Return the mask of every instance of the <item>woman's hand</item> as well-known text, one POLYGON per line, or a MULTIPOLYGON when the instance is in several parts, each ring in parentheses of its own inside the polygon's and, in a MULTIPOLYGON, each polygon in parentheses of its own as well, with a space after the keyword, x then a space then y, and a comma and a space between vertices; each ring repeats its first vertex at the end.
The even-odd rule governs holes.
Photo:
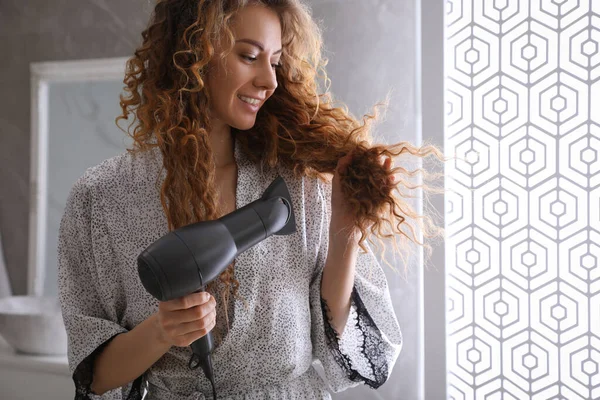
POLYGON ((157 324, 159 339, 163 342, 172 346, 186 347, 198 339, 204 336, 214 328, 216 319, 216 302, 213 296, 206 292, 197 292, 172 300, 163 302, 159 302, 159 309, 157 313, 157 324))
MULTIPOLYGON (((331 208, 332 212, 330 224, 330 240, 340 240, 345 243, 351 240, 357 243, 360 237, 354 216, 350 211, 350 206, 342 191, 340 175, 344 174, 347 167, 352 163, 352 153, 350 153, 339 160, 333 176, 332 187, 331 208)), ((382 165, 389 172, 392 167, 392 160, 388 157, 378 157, 382 165)), ((395 176, 390 174, 390 182, 392 185, 395 181, 395 176)))
MULTIPOLYGON (((329 231, 329 241, 328 252, 323 272, 321 284, 321 296, 328 306, 327 316, 330 320, 331 327, 341 336, 346 324, 350 309, 352 291, 354 286, 356 265, 360 232, 349 202, 342 190, 341 176, 345 174, 346 170, 352 161, 352 153, 339 159, 332 181, 331 216, 329 231)), ((394 176, 390 174, 392 163, 390 158, 380 157, 379 161, 388 173, 390 183, 396 182, 394 176)))

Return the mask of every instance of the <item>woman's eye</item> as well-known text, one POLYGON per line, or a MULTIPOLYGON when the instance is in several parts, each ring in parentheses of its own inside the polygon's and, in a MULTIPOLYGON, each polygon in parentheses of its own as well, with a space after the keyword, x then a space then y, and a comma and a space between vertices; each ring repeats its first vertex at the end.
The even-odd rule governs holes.
MULTIPOLYGON (((242 55, 241 57, 245 60, 251 63, 257 60, 257 58, 250 56, 242 55)), ((271 64, 273 68, 280 68, 281 66, 281 64, 279 63, 274 63, 276 64, 271 64)))

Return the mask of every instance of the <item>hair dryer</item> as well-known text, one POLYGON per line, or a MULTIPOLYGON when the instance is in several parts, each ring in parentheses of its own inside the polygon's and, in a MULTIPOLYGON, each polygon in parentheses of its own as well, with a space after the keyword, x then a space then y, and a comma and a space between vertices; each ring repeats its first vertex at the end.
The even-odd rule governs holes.
MULTIPOLYGON (((237 255, 272 235, 286 235, 296 232, 296 227, 291 198, 285 182, 281 177, 277 177, 264 192, 262 197, 216 220, 198 222, 177 229, 160 238, 145 249, 137 258, 138 271, 142 284, 149 293, 160 301, 166 301, 204 290, 207 284, 219 276, 237 255)), ((211 332, 191 344, 193 354, 189 362, 189 368, 196 369, 199 363, 213 386, 213 395, 216 400, 211 356, 214 346, 211 332)))

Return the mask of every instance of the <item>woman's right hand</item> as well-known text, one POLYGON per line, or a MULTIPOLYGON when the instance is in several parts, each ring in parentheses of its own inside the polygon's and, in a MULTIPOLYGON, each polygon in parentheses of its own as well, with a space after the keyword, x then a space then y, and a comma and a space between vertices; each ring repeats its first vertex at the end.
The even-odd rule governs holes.
POLYGON ((159 303, 157 315, 157 322, 160 340, 172 346, 186 347, 198 339, 204 336, 214 328, 216 317, 216 302, 213 296, 206 292, 196 292, 179 298, 159 303))

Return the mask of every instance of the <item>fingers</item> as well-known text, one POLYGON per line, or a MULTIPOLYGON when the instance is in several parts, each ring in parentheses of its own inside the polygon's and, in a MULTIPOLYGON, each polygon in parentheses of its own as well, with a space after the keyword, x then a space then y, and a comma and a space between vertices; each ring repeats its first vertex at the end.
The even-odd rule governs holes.
MULTIPOLYGON (((392 169, 393 165, 393 161, 391 157, 386 157, 382 155, 381 154, 378 158, 379 162, 381 163, 385 170, 389 172, 392 169)), ((389 176, 388 180, 390 184, 394 184, 396 181, 396 176, 392 174, 392 175, 389 176)))
POLYGON ((184 323, 180 323, 172 328, 171 335, 175 337, 180 336, 199 331, 204 330, 210 331, 214 326, 216 322, 216 312, 213 310, 203 318, 184 323))
POLYGON ((338 165, 337 163, 336 171, 339 173, 344 173, 352 161, 352 153, 348 153, 343 157, 338 160, 338 165))
POLYGON ((378 158, 379 163, 383 165, 383 167, 387 170, 391 169, 391 168, 393 164, 391 157, 386 157, 382 155, 381 154, 378 158))
POLYGON ((388 157, 384 162, 384 166, 386 170, 392 169, 391 168, 392 164, 392 159, 388 157))
POLYGON ((179 298, 164 302, 159 302, 158 321, 159 331, 160 336, 173 345, 180 346, 185 346, 199 338, 205 335, 213 329, 216 323, 216 302, 213 296, 206 292, 197 292, 179 298))
POLYGON ((179 298, 164 302, 160 304, 166 311, 172 311, 189 309, 194 307, 200 305, 204 304, 208 302, 212 299, 214 302, 214 298, 207 292, 197 292, 179 298))
POLYGON ((206 336, 215 326, 215 322, 213 322, 209 327, 194 331, 178 336, 175 340, 175 345, 181 347, 185 347, 189 346, 194 342, 202 337, 206 336))
POLYGON ((211 313, 216 309, 216 302, 214 298, 210 298, 212 299, 207 302, 190 308, 178 310, 174 310, 173 314, 175 318, 182 323, 189 322, 204 318, 211 313))

